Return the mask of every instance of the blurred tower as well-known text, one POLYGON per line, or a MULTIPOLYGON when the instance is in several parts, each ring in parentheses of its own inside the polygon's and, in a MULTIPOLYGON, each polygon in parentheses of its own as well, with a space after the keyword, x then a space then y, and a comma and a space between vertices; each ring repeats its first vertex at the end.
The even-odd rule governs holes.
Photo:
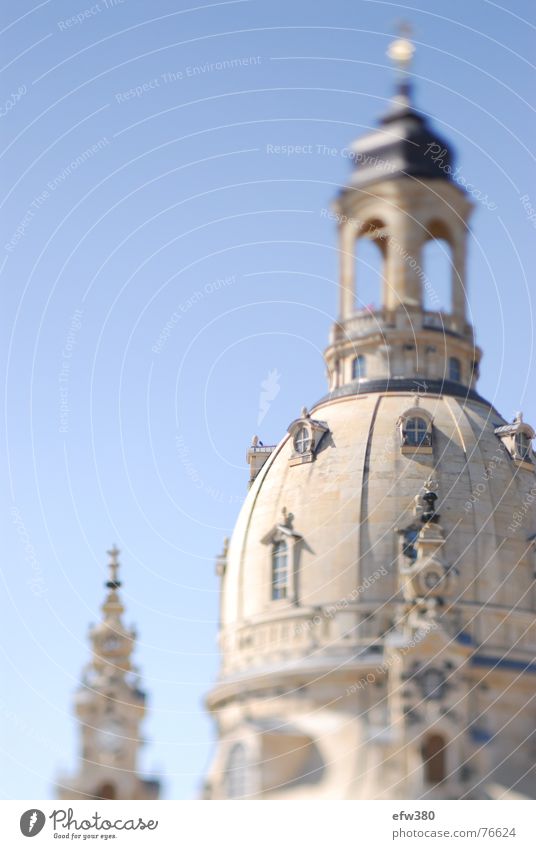
POLYGON ((146 694, 139 689, 137 670, 130 662, 136 636, 134 630, 125 628, 122 619, 124 609, 118 593, 121 584, 118 578, 119 563, 118 559, 119 551, 114 547, 109 553, 109 579, 106 583, 107 592, 102 608, 102 621, 96 626, 91 628, 89 634, 93 655, 85 669, 82 682, 75 699, 75 711, 80 724, 80 757, 78 769, 74 776, 61 779, 57 789, 59 799, 157 799, 159 795, 159 781, 141 779, 138 773, 138 753, 143 741, 140 735, 140 725, 145 713, 146 694))
POLYGON ((401 37, 389 49, 400 68, 400 78, 389 109, 377 128, 353 146, 355 168, 334 206, 340 245, 340 310, 325 354, 330 392, 309 410, 303 408, 276 446, 264 446, 256 438, 248 451, 251 485, 230 540, 216 563, 221 580, 221 674, 206 700, 220 737, 204 788, 206 798, 324 799, 488 798, 507 794, 536 798, 534 673, 536 642, 534 431, 519 413, 509 424, 476 390, 480 356, 466 313, 466 251, 471 201, 453 179, 453 151, 414 107, 407 69, 414 45, 401 37), (366 239, 376 244, 381 262, 379 308, 358 307, 360 251, 366 239), (450 304, 440 311, 434 275, 426 272, 425 245, 439 240, 450 263, 450 304))

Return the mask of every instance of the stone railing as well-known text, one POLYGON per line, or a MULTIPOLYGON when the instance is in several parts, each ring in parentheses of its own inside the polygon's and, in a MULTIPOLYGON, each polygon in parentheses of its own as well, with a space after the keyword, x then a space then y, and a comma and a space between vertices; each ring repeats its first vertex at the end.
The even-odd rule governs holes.
POLYGON ((428 329, 457 333, 463 335, 472 335, 472 328, 461 318, 446 312, 411 310, 406 311, 400 311, 396 313, 388 313, 383 310, 361 310, 345 321, 333 325, 331 333, 330 344, 363 337, 376 332, 383 332, 390 329, 399 329, 414 328, 415 330, 428 329))

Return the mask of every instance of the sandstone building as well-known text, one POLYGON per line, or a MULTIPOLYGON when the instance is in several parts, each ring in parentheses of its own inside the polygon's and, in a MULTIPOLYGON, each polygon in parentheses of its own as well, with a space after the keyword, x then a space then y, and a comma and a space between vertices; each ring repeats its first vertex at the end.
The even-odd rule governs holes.
MULTIPOLYGON (((221 583, 221 674, 208 696, 208 707, 217 725, 218 745, 206 779, 205 798, 296 799, 343 799, 536 797, 536 708, 535 461, 532 450, 533 429, 519 414, 509 423, 476 390, 481 357, 467 313, 466 257, 472 203, 465 191, 452 178, 453 152, 413 105, 410 83, 403 71, 394 97, 378 128, 354 143, 354 171, 334 204, 340 247, 340 306, 325 355, 329 386, 324 398, 297 414, 276 446, 262 446, 256 438, 248 451, 251 486, 231 538, 217 562, 221 583), (451 306, 445 311, 428 309, 425 297, 434 287, 423 260, 425 244, 439 239, 451 256, 451 306), (381 305, 374 310, 358 308, 360 280, 354 269, 366 239, 376 244, 383 261, 381 305)), ((392 51, 404 65, 412 47, 402 38, 392 51)))

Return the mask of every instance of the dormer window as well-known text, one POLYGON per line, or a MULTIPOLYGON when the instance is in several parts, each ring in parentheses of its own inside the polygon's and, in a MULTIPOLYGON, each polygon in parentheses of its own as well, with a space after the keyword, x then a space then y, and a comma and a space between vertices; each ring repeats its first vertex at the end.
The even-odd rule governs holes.
POLYGON ((366 378, 366 360, 364 355, 358 355, 353 359, 352 364, 352 380, 358 380, 366 378))
POLYGON ((535 432, 533 428, 523 421, 522 413, 518 413, 511 424, 505 425, 495 428, 494 434, 498 436, 515 463, 520 467, 534 472, 534 459, 532 447, 532 441, 535 436, 535 432))
POLYGON ((450 357, 448 362, 449 368, 449 380, 456 382, 461 382, 461 367, 460 360, 455 357, 450 357))
POLYGON ((294 421, 289 425, 288 432, 292 438, 292 452, 289 459, 291 466, 314 461, 322 439, 328 431, 327 423, 312 419, 306 408, 303 408, 300 417, 294 421))
POLYGON ((399 417, 397 424, 399 430, 401 449, 403 453, 432 453, 432 418, 428 412, 418 406, 406 411, 403 415, 399 417))
POLYGON ((309 451, 311 447, 312 439, 310 430, 305 426, 301 426, 297 431, 294 438, 294 449, 298 454, 302 455, 309 451))
POLYGON ((531 462, 531 440, 526 432, 520 432, 516 434, 515 441, 515 448, 518 459, 531 462))
POLYGON ((406 421, 403 433, 404 437, 404 444, 411 446, 420 447, 424 445, 430 445, 431 441, 428 432, 427 422, 423 419, 419 417, 413 417, 406 420, 406 421))

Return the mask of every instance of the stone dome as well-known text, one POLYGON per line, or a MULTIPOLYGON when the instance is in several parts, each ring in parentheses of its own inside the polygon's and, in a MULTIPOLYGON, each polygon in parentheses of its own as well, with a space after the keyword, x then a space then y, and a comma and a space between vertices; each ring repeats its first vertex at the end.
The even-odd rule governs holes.
MULTIPOLYGON (((370 645, 388 630, 402 599, 399 573, 401 530, 414 524, 414 502, 428 477, 438 480, 438 515, 443 534, 442 558, 456 577, 442 602, 457 601, 456 629, 474 644, 484 645, 501 613, 481 610, 475 618, 474 612, 492 598, 495 611, 505 610, 515 602, 511 584, 500 585, 505 563, 519 563, 519 579, 527 592, 532 584, 532 557, 524 539, 513 533, 512 521, 534 484, 534 472, 518 467, 494 431, 506 422, 487 402, 442 394, 420 397, 408 392, 362 392, 325 401, 311 410, 310 417, 327 424, 313 462, 291 465, 294 448, 291 433, 282 439, 256 477, 240 513, 228 550, 222 602, 222 633, 226 672, 309 655, 314 644, 317 654, 353 654, 357 645, 370 645), (272 601, 269 532, 286 522, 297 540, 293 567, 296 586, 291 598, 272 601), (415 408, 417 396, 419 409, 433 421, 432 453, 402 453, 397 423, 407 410, 415 408), (335 611, 316 625, 314 616, 336 607, 335 611), (387 572, 374 581, 378 569, 387 572), (303 619, 307 627, 294 627, 303 619)), ((505 649, 508 643, 507 631, 498 629, 491 642, 495 649, 505 649)), ((526 646, 536 644, 536 623, 526 646)))

